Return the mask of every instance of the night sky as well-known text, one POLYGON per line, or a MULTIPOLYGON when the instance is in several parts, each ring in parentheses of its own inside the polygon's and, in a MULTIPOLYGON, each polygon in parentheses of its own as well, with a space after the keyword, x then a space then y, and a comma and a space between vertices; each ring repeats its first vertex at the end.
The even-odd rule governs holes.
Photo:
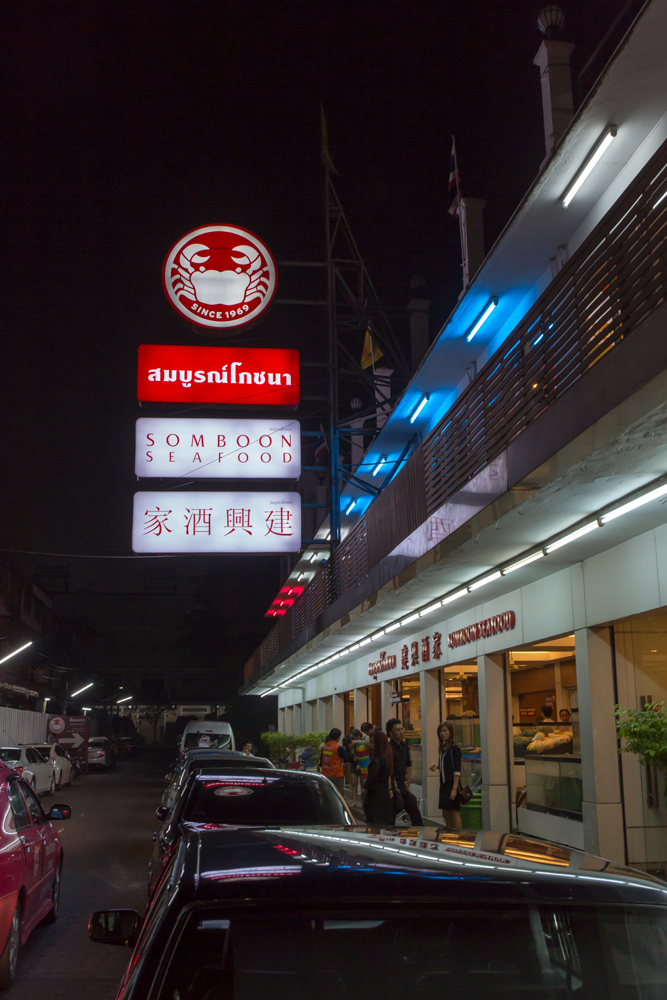
MULTIPOLYGON (((486 198, 487 249, 493 243, 536 173, 544 154, 539 78, 532 61, 541 40, 534 19, 540 5, 519 0, 503 5, 496 0, 345 2, 258 0, 252 3, 204 2, 24 0, 0 4, 2 96, 2 346, 0 547, 47 552, 129 554, 133 476, 136 347, 142 342, 198 342, 167 303, 159 281, 162 262, 172 243, 191 228, 215 221, 243 225, 264 238, 278 260, 323 259, 323 224, 319 128, 319 101, 325 106, 338 190, 373 279, 388 309, 405 308, 415 270, 427 277, 434 335, 454 304, 461 284, 457 223, 445 213, 451 134, 456 134, 463 193, 486 198)), ((243 343, 298 347, 305 357, 320 358, 319 317, 276 305, 267 319, 244 336, 243 343)), ((575 43, 574 69, 581 68, 620 8, 623 0, 566 2, 566 39, 575 43)), ((281 274, 282 292, 295 291, 294 277, 281 274)), ((399 315, 396 328, 402 336, 407 325, 399 315)))

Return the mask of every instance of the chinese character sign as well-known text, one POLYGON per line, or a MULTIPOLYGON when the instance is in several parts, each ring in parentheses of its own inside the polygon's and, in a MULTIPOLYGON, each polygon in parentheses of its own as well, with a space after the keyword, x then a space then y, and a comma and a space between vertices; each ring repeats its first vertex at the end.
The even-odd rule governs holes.
POLYGON ((298 551, 301 546, 301 499, 299 493, 225 492, 165 492, 138 492, 134 497, 132 547, 136 553, 285 553, 298 551))
POLYGON ((248 478, 295 479, 301 475, 300 423, 292 419, 275 419, 217 418, 213 419, 148 417, 136 420, 135 449, 135 474, 140 477, 212 479, 221 478, 244 479, 248 478))

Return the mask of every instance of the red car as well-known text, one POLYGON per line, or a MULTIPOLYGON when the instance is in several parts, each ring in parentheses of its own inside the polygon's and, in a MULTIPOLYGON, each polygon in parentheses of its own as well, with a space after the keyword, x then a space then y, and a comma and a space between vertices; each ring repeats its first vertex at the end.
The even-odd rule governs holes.
POLYGON ((0 949, 0 990, 8 989, 13 982, 20 946, 25 943, 35 926, 42 921, 53 922, 56 918, 58 910, 63 853, 60 841, 51 820, 69 819, 72 810, 66 805, 53 805, 48 814, 44 813, 40 800, 31 787, 14 771, 0 762, 0 949))

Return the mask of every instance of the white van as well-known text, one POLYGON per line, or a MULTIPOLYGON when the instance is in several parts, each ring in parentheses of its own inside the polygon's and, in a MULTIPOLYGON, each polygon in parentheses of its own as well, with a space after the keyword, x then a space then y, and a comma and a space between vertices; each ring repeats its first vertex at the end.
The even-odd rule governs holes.
POLYGON ((230 723, 214 721, 191 721, 185 726, 180 745, 180 756, 182 757, 187 750, 199 747, 207 748, 235 750, 235 742, 232 728, 230 723))

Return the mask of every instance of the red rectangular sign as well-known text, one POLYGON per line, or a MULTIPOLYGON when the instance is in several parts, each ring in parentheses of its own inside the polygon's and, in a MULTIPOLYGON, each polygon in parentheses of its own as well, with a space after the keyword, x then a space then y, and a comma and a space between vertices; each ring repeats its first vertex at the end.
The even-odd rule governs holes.
POLYGON ((294 406, 300 402, 300 381, 299 354, 297 350, 232 347, 208 347, 173 345, 140 345, 138 355, 137 396, 139 400, 149 402, 195 402, 246 405, 271 405, 294 406))

